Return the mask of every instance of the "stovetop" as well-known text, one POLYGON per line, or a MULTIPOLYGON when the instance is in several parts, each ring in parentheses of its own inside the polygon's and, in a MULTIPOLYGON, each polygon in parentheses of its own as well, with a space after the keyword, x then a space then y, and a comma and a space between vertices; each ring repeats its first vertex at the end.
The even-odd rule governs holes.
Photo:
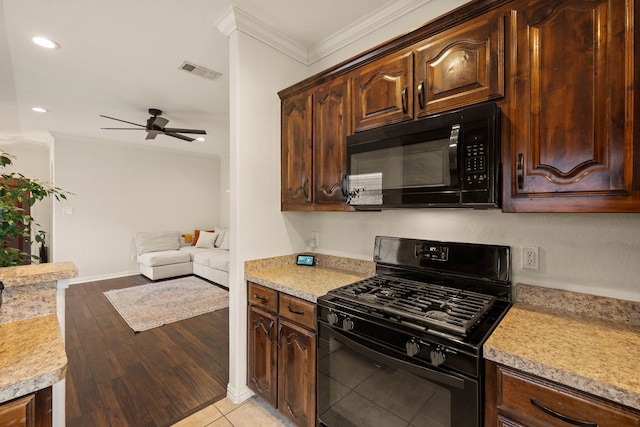
POLYGON ((429 283, 404 279, 391 276, 379 275, 340 288, 329 292, 333 297, 350 301, 361 305, 363 310, 375 314, 424 330, 432 328, 465 337, 480 318, 489 310, 496 298, 495 296, 429 283))

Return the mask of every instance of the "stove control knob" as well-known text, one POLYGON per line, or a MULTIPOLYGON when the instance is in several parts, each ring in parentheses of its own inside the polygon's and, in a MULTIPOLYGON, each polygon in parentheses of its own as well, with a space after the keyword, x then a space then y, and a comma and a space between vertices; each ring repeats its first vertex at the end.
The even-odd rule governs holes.
POLYGON ((354 328, 354 323, 352 319, 348 317, 344 319, 342 325, 343 326, 343 330, 348 331, 353 330, 354 328))
POLYGON ((420 350, 420 345, 414 340, 416 339, 412 339, 407 341, 405 346, 407 355, 411 357, 415 356, 420 350))
POLYGON ((339 319, 337 314, 334 312, 330 312, 327 316, 327 320, 330 325, 334 325, 337 324, 339 319))
POLYGON ((432 366, 437 367, 446 361, 446 357, 444 353, 441 349, 435 349, 430 352, 431 362, 432 366))

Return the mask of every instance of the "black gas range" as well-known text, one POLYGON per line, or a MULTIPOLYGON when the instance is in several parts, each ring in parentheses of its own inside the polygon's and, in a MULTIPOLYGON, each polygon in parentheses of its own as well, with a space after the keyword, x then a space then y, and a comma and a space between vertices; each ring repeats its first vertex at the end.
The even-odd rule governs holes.
POLYGON ((482 426, 483 384, 482 345, 511 306, 510 248, 505 246, 447 242, 377 236, 374 245, 375 276, 337 289, 318 299, 318 418, 323 426, 397 425, 470 426, 482 426), (424 390, 417 397, 414 390, 424 390))

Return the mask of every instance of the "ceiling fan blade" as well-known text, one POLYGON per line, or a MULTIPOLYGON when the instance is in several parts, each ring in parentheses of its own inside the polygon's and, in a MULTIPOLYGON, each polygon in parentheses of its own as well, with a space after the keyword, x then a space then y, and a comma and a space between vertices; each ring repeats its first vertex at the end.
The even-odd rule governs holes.
POLYGON ((192 141, 194 141, 194 139, 177 133, 171 132, 165 132, 165 136, 166 135, 180 139, 191 142, 192 141))
POLYGON ((206 135, 206 131, 204 130, 189 129, 173 128, 165 128, 164 130, 165 132, 178 133, 179 133, 201 134, 206 135))
POLYGON ((146 130, 143 128, 102 128, 100 129, 115 130, 146 130))
POLYGON ((144 128, 146 126, 135 123, 123 120, 116 118, 103 115, 100 115, 100 117, 102 117, 118 121, 141 127, 144 128))
POLYGON ((157 131, 149 131, 144 139, 147 140, 155 139, 159 132, 157 131))
POLYGON ((168 119, 161 117, 156 117, 153 117, 151 124, 152 127, 158 129, 163 129, 169 121, 168 119))

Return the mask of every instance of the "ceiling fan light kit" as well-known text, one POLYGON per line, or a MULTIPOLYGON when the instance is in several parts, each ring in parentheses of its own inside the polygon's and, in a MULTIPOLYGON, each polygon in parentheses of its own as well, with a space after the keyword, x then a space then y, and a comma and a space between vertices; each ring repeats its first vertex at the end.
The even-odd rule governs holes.
POLYGON ((100 129, 113 130, 146 130, 147 134, 145 138, 146 140, 155 139, 158 134, 162 134, 190 142, 196 139, 181 134, 195 134, 206 135, 206 131, 197 129, 173 128, 167 128, 166 125, 168 124, 169 120, 161 116, 163 111, 151 107, 148 111, 151 116, 146 120, 146 126, 116 118, 104 115, 99 115, 102 117, 136 126, 136 128, 102 128, 100 129))

